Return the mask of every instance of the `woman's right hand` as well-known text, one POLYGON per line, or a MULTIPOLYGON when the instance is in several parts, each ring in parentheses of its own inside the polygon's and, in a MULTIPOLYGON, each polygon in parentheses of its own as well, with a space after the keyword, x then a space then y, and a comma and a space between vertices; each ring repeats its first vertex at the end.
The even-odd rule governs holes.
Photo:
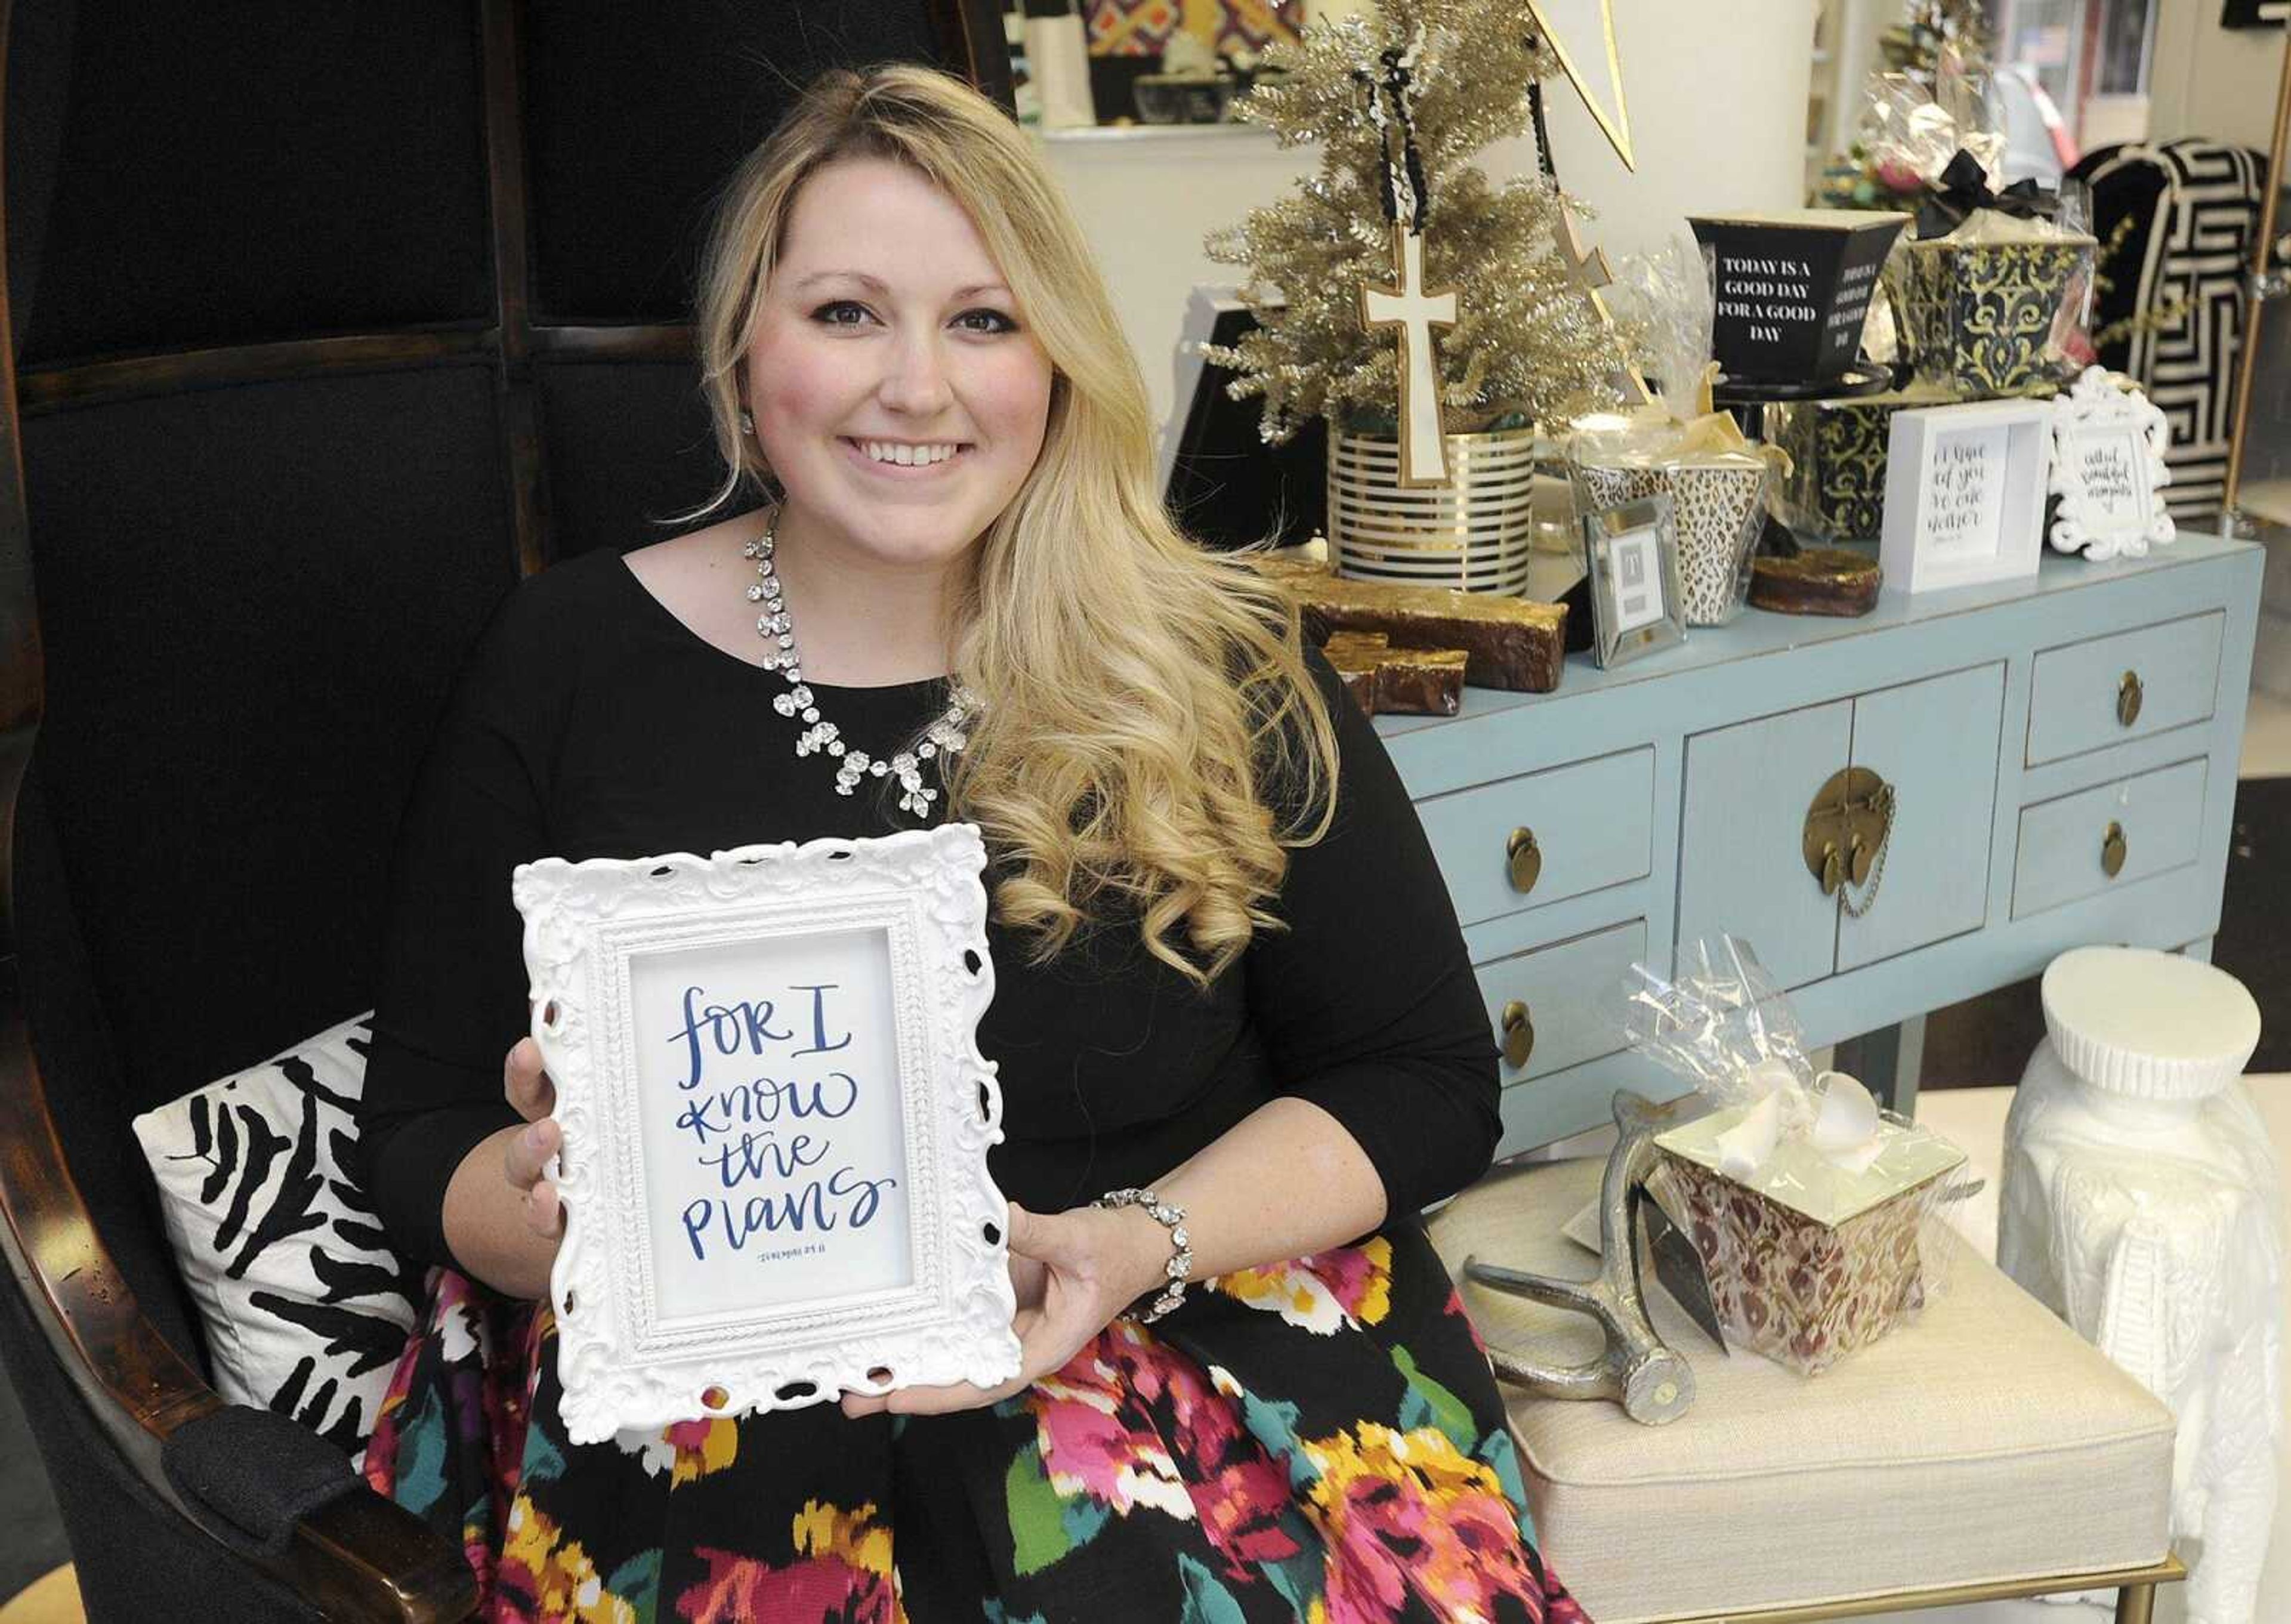
POLYGON ((560 1148, 561 1134, 551 1115, 556 1101, 554 1084, 546 1073, 537 1042, 530 1035, 519 1040, 508 1052, 504 1063, 504 1095, 527 1125, 508 1137, 501 1148, 503 1176, 518 1196, 524 1223, 535 1238, 546 1241, 551 1258, 564 1231, 564 1216, 554 1186, 543 1176, 547 1162, 560 1148))
POLYGON ((548 1295, 551 1270, 564 1231, 564 1209, 543 1170, 561 1144, 560 1130, 551 1117, 557 1099, 536 1045, 529 1036, 515 1044, 504 1057, 503 1095, 522 1121, 489 1135, 469 1150, 450 1178, 441 1216, 446 1246, 461 1270, 506 1297, 537 1300, 548 1295))

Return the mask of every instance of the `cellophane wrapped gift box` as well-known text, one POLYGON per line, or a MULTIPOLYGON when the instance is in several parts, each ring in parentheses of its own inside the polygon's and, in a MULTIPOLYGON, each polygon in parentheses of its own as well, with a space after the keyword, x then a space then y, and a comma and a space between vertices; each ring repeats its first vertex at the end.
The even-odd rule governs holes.
POLYGON ((1635 964, 1625 993, 1625 1025, 1635 1048, 1688 1079, 1717 1110, 1660 1135, 1651 1190, 1696 1247, 1729 1340, 1809 1376, 1887 1334, 1940 1290, 1936 1218, 1965 1155, 1941 1137, 1880 1110, 1868 1090, 1849 1075, 1812 1068, 1794 1012, 1747 944, 1730 937, 1685 948, 1674 980, 1635 964))
POLYGON ((1957 390, 1979 398, 2017 392, 2058 373, 2061 364, 2053 349, 2053 335, 2073 290, 2089 284, 2098 245, 2090 233, 2069 233, 2050 221, 2025 220, 1983 208, 1949 236, 1901 245, 1887 274, 1904 341, 1920 383, 1957 390))
POLYGON ((1740 443, 1740 431, 1731 416, 1722 413, 1688 421, 1647 418, 1580 433, 1570 441, 1570 470, 1581 511, 1592 514, 1662 493, 1672 497, 1682 609, 1689 626, 1716 626, 1732 621, 1746 603, 1755 546, 1762 532, 1770 471, 1768 462, 1740 443))
POLYGON ((1742 1107, 1703 1119, 1658 1138, 1665 1210, 1674 1213, 1705 1263, 1715 1304, 1732 1340, 1809 1375, 1883 1336, 1923 1303, 1931 1287, 1921 1235, 1962 1154, 1912 1127, 1880 1121, 1878 1153, 1869 1168, 1855 1173, 1836 1167, 1800 1140, 1778 1145, 1764 1164, 1742 1178, 1723 1171, 1719 1141, 1756 1107, 1742 1107))
POLYGON ((1689 626, 1719 626, 1735 618, 1746 604, 1755 547, 1762 533, 1772 470, 1780 454, 1749 441, 1732 416, 1711 406, 1713 299, 1699 251, 1680 241, 1652 255, 1628 261, 1610 292, 1649 372, 1666 383, 1659 400, 1633 410, 1582 419, 1565 442, 1568 473, 1580 514, 1592 515, 1660 494, 1672 497, 1682 611, 1689 626))
POLYGON ((2080 322, 2098 247, 2093 235, 2063 210, 2063 199, 2027 180, 1994 189, 2007 148, 2006 134, 1990 126, 1978 81, 1947 59, 1930 82, 1901 72, 1871 75, 1856 146, 1869 176, 1880 181, 1888 201, 1915 207, 1914 236, 1895 243, 1884 276, 1901 342, 1921 383, 1950 389, 1975 399, 2016 392, 2065 372, 2061 337, 2080 322))

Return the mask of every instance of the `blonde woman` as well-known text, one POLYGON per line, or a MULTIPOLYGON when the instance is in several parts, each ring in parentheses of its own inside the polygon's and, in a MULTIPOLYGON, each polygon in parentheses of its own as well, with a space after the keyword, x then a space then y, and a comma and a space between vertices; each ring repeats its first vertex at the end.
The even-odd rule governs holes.
POLYGON ((565 562, 511 594, 472 655, 407 817, 363 1118, 364 1181, 401 1249, 443 1269, 427 1323, 401 1362, 366 1464, 377 1486, 465 1539, 495 1619, 772 1620, 1580 1620, 1531 1548, 1516 1461, 1484 1358, 1415 1216, 1484 1170, 1498 1131, 1492 1044, 1452 910, 1407 799, 1376 738, 1274 596, 1176 533, 1155 496, 1146 397, 1098 274, 1040 159, 1000 109, 952 78, 901 66, 822 77, 728 187, 701 285, 697 329, 733 516, 657 544, 565 562), (562 1218, 542 1169, 557 1143, 551 1088, 531 1043, 510 869, 531 856, 629 856, 913 827, 952 816, 977 823, 989 845, 996 992, 978 1039, 1001 1072, 1007 1138, 990 1159, 1009 1211, 1024 1373, 1002 1389, 912 1389, 578 1448, 562 1436, 545 1285, 562 1218))

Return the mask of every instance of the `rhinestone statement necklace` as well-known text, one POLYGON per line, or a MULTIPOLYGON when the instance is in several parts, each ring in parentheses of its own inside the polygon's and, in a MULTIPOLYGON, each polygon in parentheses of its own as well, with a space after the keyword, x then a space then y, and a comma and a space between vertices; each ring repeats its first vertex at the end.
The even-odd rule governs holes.
POLYGON ((756 629, 772 646, 765 668, 776 670, 789 685, 789 691, 773 696, 774 709, 784 717, 800 717, 808 726, 794 744, 799 759, 821 751, 839 759, 835 787, 840 795, 851 796, 863 777, 896 776, 901 786, 900 808, 925 818, 939 791, 923 785, 921 763, 938 756, 957 754, 969 743, 964 725, 980 709, 976 695, 957 681, 946 710, 927 728, 924 738, 911 751, 900 751, 885 761, 845 743, 836 724, 823 719, 812 692, 802 679, 800 659, 774 563, 777 513, 776 510, 762 537, 746 543, 743 554, 757 561, 758 580, 745 590, 748 601, 764 605, 756 629))

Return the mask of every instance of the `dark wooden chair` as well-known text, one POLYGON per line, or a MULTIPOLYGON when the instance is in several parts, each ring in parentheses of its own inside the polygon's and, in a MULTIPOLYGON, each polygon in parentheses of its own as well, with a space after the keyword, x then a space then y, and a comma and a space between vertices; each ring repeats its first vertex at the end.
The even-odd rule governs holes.
POLYGON ((462 652, 516 578, 591 547, 636 545, 711 490, 716 471, 691 374, 687 286, 711 192, 815 69, 888 58, 936 61, 1009 102, 1009 71, 995 0, 671 0, 639 7, 470 0, 253 0, 221 7, 173 0, 4 0, 5 350, 0 353, 0 1343, 60 1499, 91 1618, 451 1620, 473 1604, 462 1553, 363 1488, 283 1527, 174 1486, 162 1456, 233 1414, 206 1385, 200 1333, 164 1236, 129 1118, 370 1006, 393 825, 462 652))

